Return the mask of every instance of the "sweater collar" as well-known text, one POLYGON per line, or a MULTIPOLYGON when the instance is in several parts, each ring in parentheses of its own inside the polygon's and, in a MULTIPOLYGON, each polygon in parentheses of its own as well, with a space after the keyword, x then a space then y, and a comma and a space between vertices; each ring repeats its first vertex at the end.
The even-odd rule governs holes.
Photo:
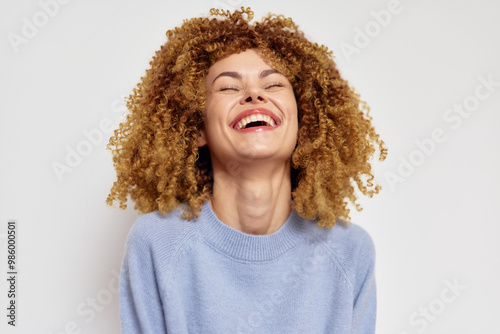
POLYGON ((229 226, 220 221, 213 211, 208 201, 204 201, 201 213, 197 220, 200 225, 201 236, 206 242, 219 251, 238 260, 247 261, 270 261, 280 256, 295 246, 301 240, 305 239, 305 228, 304 224, 311 223, 304 220, 293 209, 283 225, 274 233, 267 235, 253 235, 244 233, 229 226))

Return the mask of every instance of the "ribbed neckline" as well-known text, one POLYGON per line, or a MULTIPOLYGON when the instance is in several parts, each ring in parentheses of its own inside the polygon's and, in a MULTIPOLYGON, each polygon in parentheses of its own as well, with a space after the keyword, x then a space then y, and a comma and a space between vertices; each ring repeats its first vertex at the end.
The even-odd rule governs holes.
POLYGON ((268 235, 253 235, 244 233, 229 226, 219 220, 213 211, 207 200, 203 205, 199 219, 201 237, 209 244, 219 251, 233 258, 244 261, 270 261, 280 256, 295 246, 299 241, 304 239, 305 228, 304 223, 301 217, 297 215, 296 211, 292 210, 288 218, 278 231, 268 235))

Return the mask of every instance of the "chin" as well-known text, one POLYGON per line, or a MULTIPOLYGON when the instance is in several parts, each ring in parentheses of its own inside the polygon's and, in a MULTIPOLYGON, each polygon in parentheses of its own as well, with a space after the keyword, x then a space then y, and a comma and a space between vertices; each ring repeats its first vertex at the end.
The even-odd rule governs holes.
POLYGON ((276 148, 262 147, 247 148, 244 150, 240 150, 239 155, 243 158, 257 160, 270 159, 289 160, 294 150, 289 151, 285 151, 281 147, 278 151, 276 148))

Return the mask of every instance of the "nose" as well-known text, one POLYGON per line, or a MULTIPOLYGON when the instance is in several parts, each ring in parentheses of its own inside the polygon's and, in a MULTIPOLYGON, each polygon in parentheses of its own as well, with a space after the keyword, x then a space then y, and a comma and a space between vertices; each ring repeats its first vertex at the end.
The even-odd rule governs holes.
POLYGON ((250 103, 254 103, 263 102, 263 103, 267 102, 267 100, 265 96, 263 91, 259 88, 254 87, 256 88, 251 87, 253 88, 248 88, 245 92, 240 102, 241 104, 250 103))

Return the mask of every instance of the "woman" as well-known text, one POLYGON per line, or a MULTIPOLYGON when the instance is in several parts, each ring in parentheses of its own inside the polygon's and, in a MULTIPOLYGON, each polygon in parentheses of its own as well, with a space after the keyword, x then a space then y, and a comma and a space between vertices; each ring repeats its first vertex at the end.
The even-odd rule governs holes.
POLYGON ((374 274, 374 251, 371 239, 359 226, 343 222, 349 218, 348 200, 355 204, 353 180, 363 194, 371 196, 380 190, 372 184, 370 159, 378 146, 381 161, 387 154, 357 95, 341 77, 327 48, 308 41, 289 18, 270 15, 260 23, 250 24, 253 15, 249 8, 231 13, 211 10, 217 18, 194 18, 167 32, 168 40, 156 54, 147 73, 128 100, 130 113, 110 141, 118 177, 108 198, 108 203, 118 200, 124 209, 128 194, 143 214, 129 232, 121 280, 121 312, 123 333, 374 333, 376 301, 374 274))

